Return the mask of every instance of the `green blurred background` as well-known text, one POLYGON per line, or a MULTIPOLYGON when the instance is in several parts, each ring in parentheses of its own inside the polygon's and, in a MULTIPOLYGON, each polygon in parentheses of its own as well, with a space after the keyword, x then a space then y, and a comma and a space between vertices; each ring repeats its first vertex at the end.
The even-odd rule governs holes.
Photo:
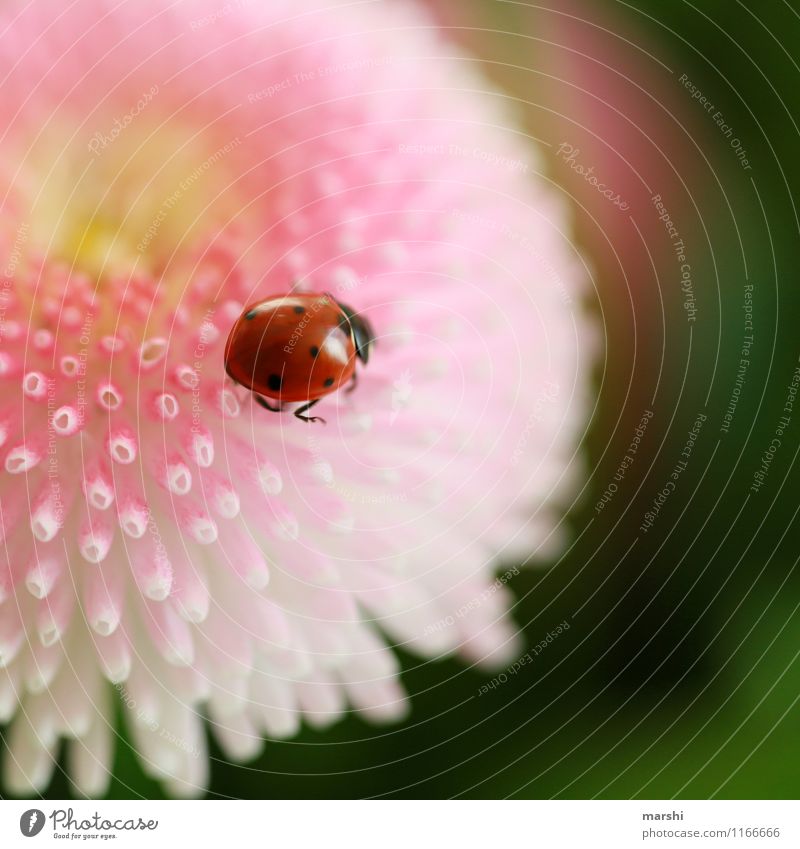
MULTIPOLYGON (((663 0, 522 3, 487 0, 433 4, 449 39, 468 50, 518 113, 529 135, 543 145, 546 176, 573 198, 576 232, 595 275, 587 305, 604 329, 605 357, 594 374, 599 398, 584 444, 592 478, 568 517, 573 544, 560 560, 522 571, 512 582, 519 599, 514 614, 533 646, 565 619, 572 627, 502 685, 478 697, 478 690, 491 676, 453 661, 426 663, 404 656, 404 681, 413 699, 413 713, 403 726, 376 729, 353 717, 324 732, 306 731, 290 742, 269 742, 261 758, 245 767, 228 764, 215 748, 211 797, 498 797, 543 798, 796 797, 800 786, 800 615, 798 611, 798 405, 759 492, 748 489, 774 433, 800 352, 797 208, 800 101, 800 16, 797 3, 663 0), (697 318, 691 323, 670 238, 650 198, 659 193, 686 247, 697 318), (698 413, 708 416, 675 488, 647 533, 639 525, 678 461, 698 413), (630 203, 625 213, 612 206, 556 155, 562 142, 580 150, 580 160, 630 203), (753 345, 729 430, 721 429, 736 384, 745 326, 745 284, 753 285, 753 345), (647 409, 654 411, 638 452, 603 511, 595 510, 647 409), (747 154, 747 170, 713 113, 717 111, 747 154), (683 74, 715 107, 708 112, 680 80, 683 74)), ((143 776, 129 747, 118 751, 112 796, 160 797, 160 788, 143 776)), ((63 798, 71 793, 62 773, 48 795, 63 798)))

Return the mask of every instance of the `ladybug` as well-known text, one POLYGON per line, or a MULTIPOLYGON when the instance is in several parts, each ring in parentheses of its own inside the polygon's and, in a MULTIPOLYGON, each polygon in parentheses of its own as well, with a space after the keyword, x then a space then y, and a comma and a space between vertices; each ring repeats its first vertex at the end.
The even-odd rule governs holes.
POLYGON ((366 366, 375 337, 370 323, 347 306, 338 302, 330 294, 304 293, 275 296, 248 306, 231 329, 226 345, 224 357, 226 373, 237 383, 252 391, 257 402, 270 411, 280 412, 286 402, 305 402, 293 413, 297 418, 308 422, 325 421, 318 417, 309 417, 304 414, 322 398, 346 385, 351 392, 357 383, 356 357, 366 366), (266 399, 273 399, 277 403, 274 407, 266 399))

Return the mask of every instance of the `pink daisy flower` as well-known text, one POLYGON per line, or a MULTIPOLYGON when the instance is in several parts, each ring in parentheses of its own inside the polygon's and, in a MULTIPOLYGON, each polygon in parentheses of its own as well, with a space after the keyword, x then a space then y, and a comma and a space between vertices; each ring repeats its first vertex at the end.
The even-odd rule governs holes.
POLYGON ((144 767, 176 795, 201 793, 208 776, 205 723, 232 760, 254 757, 266 737, 292 736, 302 721, 321 728, 352 709, 377 722, 396 720, 408 710, 392 643, 431 658, 458 651, 470 661, 500 665, 519 652, 517 632, 507 615, 511 597, 496 567, 557 546, 561 508, 574 486, 574 449, 588 409, 587 330, 578 304, 586 272, 570 244, 564 204, 540 174, 539 158, 466 60, 456 58, 418 7, 406 2, 347 4, 329 0, 135 2, 35 0, 6 4, 0 14, 0 190, 4 194, 0 219, 0 466, 0 720, 10 722, 3 768, 7 788, 22 795, 47 787, 60 738, 68 738, 68 769, 78 792, 97 797, 107 786, 114 742, 113 699, 120 699, 144 767), (290 290, 331 293, 367 317, 378 335, 376 348, 353 394, 335 393, 318 404, 325 427, 265 411, 225 376, 223 352, 227 334, 246 303, 290 290))

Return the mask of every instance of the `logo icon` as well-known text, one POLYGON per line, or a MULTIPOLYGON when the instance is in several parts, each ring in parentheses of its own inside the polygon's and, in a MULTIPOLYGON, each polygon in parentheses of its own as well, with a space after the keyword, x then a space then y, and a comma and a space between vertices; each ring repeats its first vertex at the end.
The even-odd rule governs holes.
POLYGON ((38 835, 44 827, 45 821, 45 815, 41 810, 35 809, 31 809, 24 812, 20 818, 20 829, 22 834, 28 837, 32 837, 38 835))

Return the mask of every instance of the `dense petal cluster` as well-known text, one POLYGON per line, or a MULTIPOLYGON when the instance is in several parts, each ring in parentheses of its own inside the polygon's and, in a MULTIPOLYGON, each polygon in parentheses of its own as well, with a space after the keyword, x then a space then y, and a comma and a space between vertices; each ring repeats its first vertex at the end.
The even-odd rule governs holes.
POLYGON ((6 4, 0 14, 0 193, 0 540, 0 720, 10 722, 3 774, 9 790, 24 793, 47 786, 59 740, 67 737, 70 774, 79 792, 98 796, 107 785, 115 732, 111 699, 120 699, 143 765, 175 794, 198 793, 207 782, 205 716, 224 751, 235 760, 254 756, 266 737, 291 736, 302 721, 322 727, 352 708, 377 721, 397 719, 407 709, 390 643, 431 658, 456 651, 477 662, 502 662, 518 650, 505 584, 494 577, 499 560, 526 556, 556 543, 559 501, 572 489, 575 443, 587 410, 587 332, 578 306, 585 272, 569 244, 564 210, 501 104, 416 7, 404 2, 345 4, 330 0, 135 2, 35 0, 6 4), (376 349, 353 394, 336 393, 319 404, 326 427, 267 412, 224 375, 223 352, 227 332, 246 303, 292 289, 330 292, 366 315, 377 333, 376 349))

